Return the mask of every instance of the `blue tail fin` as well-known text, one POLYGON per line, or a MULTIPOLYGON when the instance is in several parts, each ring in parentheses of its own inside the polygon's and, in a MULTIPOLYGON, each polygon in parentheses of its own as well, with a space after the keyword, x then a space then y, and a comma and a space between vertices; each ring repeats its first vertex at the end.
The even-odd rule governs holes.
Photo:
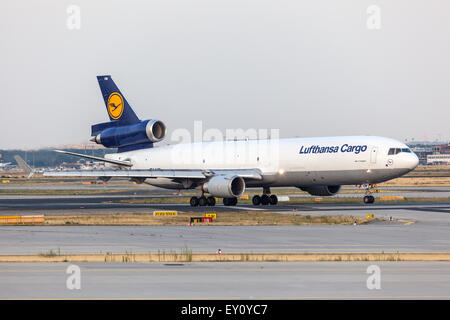
POLYGON ((125 125, 139 123, 140 121, 135 113, 112 79, 110 75, 103 75, 101 76, 97 76, 98 81, 108 114, 111 121, 116 121, 122 125, 125 125))
POLYGON ((134 112, 121 92, 112 79, 110 75, 97 76, 97 78, 110 120, 111 121, 92 125, 91 130, 92 141, 102 145, 108 148, 118 148, 118 153, 153 147, 153 142, 161 140, 165 134, 165 127, 163 123, 157 120, 148 119, 150 120, 141 121, 134 112), (160 123, 156 126, 164 132, 161 137, 152 139, 149 135, 148 128, 149 122, 151 131, 156 123, 160 123))

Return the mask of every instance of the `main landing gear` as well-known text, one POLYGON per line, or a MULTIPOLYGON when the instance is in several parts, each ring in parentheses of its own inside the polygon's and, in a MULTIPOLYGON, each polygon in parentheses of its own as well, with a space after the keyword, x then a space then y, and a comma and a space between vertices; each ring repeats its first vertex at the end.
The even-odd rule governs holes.
MULTIPOLYGON (((278 205, 278 197, 270 192, 270 187, 263 187, 263 195, 254 195, 252 199, 253 205, 278 205)), ((197 206, 214 206, 216 203, 215 197, 211 196, 207 197, 203 195, 199 197, 195 196, 191 197, 190 201, 190 205, 194 207, 197 206)), ((238 202, 238 198, 234 197, 227 198, 223 198, 223 204, 226 206, 235 206, 238 202)))
POLYGON ((271 205, 275 205, 278 203, 278 199, 276 195, 270 194, 270 188, 268 187, 264 187, 263 189, 263 193, 260 197, 259 195, 254 195, 252 199, 253 206, 254 205, 271 205))
MULTIPOLYGON (((190 205, 194 207, 197 206, 215 206, 216 202, 215 197, 211 196, 207 197, 203 196, 199 197, 193 196, 190 200, 190 205)), ((226 206, 232 206, 236 205, 238 201, 236 197, 231 197, 233 198, 223 198, 223 204, 226 206)))
POLYGON ((223 204, 226 206, 235 206, 237 204, 238 200, 236 197, 231 197, 233 198, 223 198, 223 204))
MULTIPOLYGON (((191 197, 190 201, 190 205, 193 207, 200 206, 215 206, 216 202, 216 201, 215 197, 211 196, 205 197, 207 196, 202 195, 201 197, 197 197, 195 196, 191 197)), ((238 200, 235 196, 231 198, 223 198, 223 204, 226 206, 233 206, 237 204, 238 200)))
POLYGON ((201 197, 197 197, 195 196, 191 197, 190 201, 190 205, 194 207, 197 206, 214 206, 216 203, 215 199, 213 196, 205 197, 203 194, 201 197))

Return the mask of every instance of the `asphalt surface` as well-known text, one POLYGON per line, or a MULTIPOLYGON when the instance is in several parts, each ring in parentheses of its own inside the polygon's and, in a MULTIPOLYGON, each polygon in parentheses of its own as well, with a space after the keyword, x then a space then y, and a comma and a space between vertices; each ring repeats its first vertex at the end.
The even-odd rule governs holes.
MULTIPOLYGON (((415 216, 420 216, 421 220, 407 219, 399 221, 374 223, 366 225, 324 226, 122 226, 0 226, 0 254, 38 254, 58 249, 63 253, 103 253, 107 252, 120 253, 131 252, 140 253, 164 251, 168 252, 173 251, 180 252, 186 246, 194 252, 215 253, 219 247, 225 252, 351 252, 448 252, 450 247, 450 213, 419 213, 413 212, 415 216), (436 215, 447 217, 445 221, 441 221, 436 215)), ((398 213, 402 217, 407 215, 409 211, 402 211, 398 213)))
POLYGON ((158 195, 59 195, 55 196, 51 195, 4 195, 0 196, 0 215, 28 213, 32 212, 39 214, 71 214, 76 213, 80 214, 131 212, 149 212, 162 209, 177 210, 184 212, 188 211, 199 212, 209 212, 212 210, 217 212, 243 210, 260 210, 284 213, 300 211, 354 211, 361 210, 372 211, 407 210, 432 212, 437 211, 445 211, 450 209, 450 202, 427 202, 393 203, 394 204, 376 202, 370 205, 358 204, 321 204, 323 203, 295 205, 287 204, 280 201, 277 206, 258 206, 239 204, 236 206, 225 206, 220 203, 213 207, 192 207, 187 203, 189 197, 181 197, 186 200, 186 204, 155 204, 127 203, 127 201, 145 199, 151 197, 153 198, 170 197, 174 195, 158 195))
POLYGON ((247 210, 268 210, 285 214, 298 214, 315 216, 328 215, 343 215, 363 217, 370 213, 386 221, 354 226, 189 226, 14 226, 0 226, 0 254, 36 254, 58 249, 63 253, 100 253, 109 252, 122 253, 126 251, 139 252, 178 251, 187 246, 195 252, 216 252, 219 247, 225 252, 398 252, 447 252, 450 247, 450 202, 434 203, 436 202, 367 205, 361 204, 322 204, 262 206, 242 205, 229 207, 221 205, 213 207, 191 207, 187 204, 165 204, 157 205, 120 203, 120 200, 127 196, 110 197, 96 196, 30 196, 22 199, 0 198, 0 215, 15 214, 67 214, 80 213, 84 214, 136 212, 147 213, 156 210, 169 210, 205 212, 217 212, 247 210))
MULTIPOLYGON (((256 207, 249 205, 202 207, 193 208, 186 204, 129 204, 120 201, 139 198, 168 196, 160 193, 145 194, 129 190, 115 195, 67 196, 0 195, 0 215, 31 214, 115 213, 128 212, 146 213, 162 209, 218 213, 231 210, 267 210, 284 214, 365 216, 371 214, 389 221, 352 226, 125 226, 0 226, 0 254, 36 254, 59 250, 61 254, 80 253, 111 253, 180 252, 187 247, 194 252, 211 253, 220 248, 224 253, 297 252, 448 252, 450 247, 450 202, 445 202, 350 204, 324 204, 290 205, 281 203, 276 206, 256 207)), ((80 263, 82 290, 70 290, 66 288, 68 263, 0 263, 0 298, 51 298, 200 298, 319 298, 368 299, 372 298, 431 299, 450 299, 450 262, 370 262, 247 263, 188 263, 184 264, 140 263, 80 263), (369 290, 366 285, 367 275, 366 270, 371 263, 381 267, 381 290, 369 290)), ((426 189, 410 189, 415 193, 447 194, 448 188, 426 189)))
POLYGON ((196 263, 174 264, 150 263, 78 263, 80 289, 68 289, 66 282, 71 274, 66 273, 69 263, 2 263, 0 271, 0 299, 108 299, 112 298, 131 299, 275 299, 450 299, 450 262, 381 262, 377 263, 359 262, 301 262, 279 263, 262 262, 258 263, 247 263, 196 263), (372 286, 370 290, 367 285, 368 278, 373 276, 372 271, 367 272, 370 265, 379 266, 379 288, 372 286))

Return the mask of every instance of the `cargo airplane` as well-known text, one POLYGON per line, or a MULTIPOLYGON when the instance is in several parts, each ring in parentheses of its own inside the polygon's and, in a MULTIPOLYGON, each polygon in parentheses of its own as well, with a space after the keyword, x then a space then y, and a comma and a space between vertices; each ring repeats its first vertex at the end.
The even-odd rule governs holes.
POLYGON ((132 181, 168 189, 197 189, 200 196, 193 196, 190 200, 191 206, 214 206, 217 198, 223 198, 223 205, 234 206, 247 187, 262 188, 262 194, 253 196, 252 201, 253 205, 275 205, 279 202, 277 196, 271 193, 270 187, 296 187, 314 196, 332 196, 338 193, 343 185, 364 185, 366 189, 363 203, 373 203, 375 199, 371 193, 372 185, 402 176, 415 168, 419 163, 418 158, 405 144, 390 138, 370 136, 355 136, 279 139, 275 142, 268 139, 184 143, 154 147, 154 144, 164 139, 166 132, 166 126, 162 121, 154 119, 140 120, 110 76, 106 75, 97 77, 109 117, 111 121, 92 125, 91 140, 108 148, 117 148, 117 153, 107 154, 104 158, 57 150, 62 153, 105 162, 106 170, 50 171, 43 174, 47 176, 93 177, 108 180, 115 177, 128 178, 132 181))

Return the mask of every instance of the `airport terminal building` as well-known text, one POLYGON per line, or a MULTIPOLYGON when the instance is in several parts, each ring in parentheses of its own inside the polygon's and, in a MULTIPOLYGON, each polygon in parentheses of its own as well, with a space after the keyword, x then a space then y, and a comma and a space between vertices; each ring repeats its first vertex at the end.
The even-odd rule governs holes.
POLYGON ((431 154, 427 155, 427 164, 435 165, 442 164, 450 164, 450 141, 448 144, 444 145, 437 145, 433 146, 433 154, 431 154))

